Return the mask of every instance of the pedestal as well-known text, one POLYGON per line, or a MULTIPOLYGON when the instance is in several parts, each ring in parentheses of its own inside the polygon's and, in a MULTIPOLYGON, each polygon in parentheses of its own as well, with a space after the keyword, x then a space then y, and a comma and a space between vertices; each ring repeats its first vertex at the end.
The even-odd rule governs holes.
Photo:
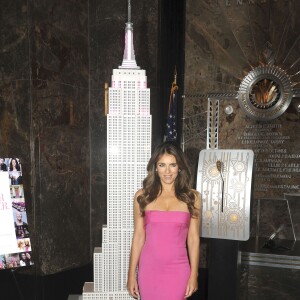
POLYGON ((238 247, 239 243, 238 241, 219 239, 210 239, 208 242, 208 300, 237 300, 238 290, 238 247))

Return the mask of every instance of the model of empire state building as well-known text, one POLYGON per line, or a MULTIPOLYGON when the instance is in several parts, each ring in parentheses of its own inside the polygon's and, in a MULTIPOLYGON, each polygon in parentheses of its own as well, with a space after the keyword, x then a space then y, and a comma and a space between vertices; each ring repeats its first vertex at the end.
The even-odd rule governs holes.
POLYGON ((113 71, 111 86, 109 90, 109 99, 107 123, 107 225, 102 228, 102 248, 95 248, 94 255, 94 283, 86 282, 83 289, 83 300, 99 299, 114 300, 132 299, 129 295, 126 288, 131 243, 133 232, 133 201, 134 193, 142 186, 142 182, 146 175, 146 167, 151 154, 151 126, 150 103, 150 90, 147 86, 147 80, 146 73, 137 66, 135 59, 133 43, 133 28, 130 19, 130 0, 128 6, 128 21, 126 25, 124 58, 121 66, 113 71))

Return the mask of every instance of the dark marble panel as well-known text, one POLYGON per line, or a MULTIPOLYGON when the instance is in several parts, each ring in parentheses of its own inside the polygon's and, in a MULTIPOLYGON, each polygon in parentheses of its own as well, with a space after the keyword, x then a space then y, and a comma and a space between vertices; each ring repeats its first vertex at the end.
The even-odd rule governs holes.
MULTIPOLYGON (((242 78, 243 73, 243 69, 248 63, 243 53, 228 21, 222 10, 222 6, 214 1, 197 1, 191 0, 187 2, 186 35, 186 41, 193 41, 198 47, 198 56, 204 59, 212 65, 220 68, 231 77, 242 78)), ((203 77, 207 74, 201 72, 203 77)), ((188 55, 185 57, 190 59, 188 55)))
POLYGON ((0 39, 1 51, 0 91, 11 85, 12 90, 17 85, 16 80, 24 81, 29 80, 29 52, 28 29, 28 3, 17 0, 8 2, 4 1, 0 1, 1 8, 0 27, 1 41, 0 39))
MULTIPOLYGON (((0 135, 0 148, 1 156, 10 157, 16 156, 21 158, 26 170, 30 164, 30 153, 28 144, 30 136, 29 127, 30 129, 30 119, 29 114, 30 106, 29 81, 30 77, 29 66, 29 62, 28 19, 28 6, 21 1, 7 2, 0 3, 1 7, 0 30, 1 35, 0 78, 0 124, 1 128, 0 135)), ((29 182, 31 180, 27 177, 29 182)))
MULTIPOLYGON (((258 55, 256 47, 256 41, 253 37, 253 28, 254 24, 253 19, 249 15, 249 9, 245 9, 238 5, 233 4, 229 5, 224 1, 219 2, 224 18, 229 24, 232 31, 242 52, 243 57, 247 63, 246 67, 250 67, 256 65, 258 59, 258 55)), ((260 10, 260 14, 264 14, 266 10, 260 10)), ((257 12, 257 6, 253 9, 257 12)), ((266 27, 261 26, 262 30, 266 27)), ((257 18, 254 19, 257 20, 257 18)))
POLYGON ((192 96, 186 95, 184 99, 184 122, 183 126, 184 130, 184 150, 187 157, 190 168, 192 172, 193 177, 196 181, 197 164, 199 153, 199 149, 206 149, 206 139, 207 133, 206 129, 207 111, 207 99, 202 95, 196 96, 192 96))
POLYGON ((32 19, 32 36, 33 40, 32 45, 32 69, 33 83, 34 87, 38 89, 46 87, 48 82, 53 82, 80 87, 88 88, 88 73, 89 68, 88 55, 88 0, 82 0, 80 1, 32 1, 31 15, 32 19))
MULTIPOLYGON (((237 30, 239 29, 239 23, 245 19, 247 23, 246 27, 241 28, 241 31, 238 37, 240 40, 243 47, 247 47, 250 44, 252 44, 248 58, 251 58, 251 63, 252 67, 256 67, 261 60, 261 53, 264 49, 265 44, 268 42, 273 42, 270 35, 270 12, 272 9, 270 6, 272 1, 268 1, 264 3, 257 2, 253 5, 236 6, 228 7, 225 9, 230 13, 233 9, 237 17, 237 21, 234 28, 237 30), (252 35, 249 35, 249 39, 243 40, 244 35, 250 31, 252 35), (240 18, 240 13, 244 16, 240 18)), ((246 70, 249 71, 249 69, 246 70)))
MULTIPOLYGON (((23 81, 12 81, 10 86, 7 86, 2 89, 0 93, 0 121, 1 131, 0 135, 1 139, 0 147, 1 151, 1 156, 8 157, 18 157, 22 160, 22 164, 26 169, 30 167, 30 153, 29 149, 30 131, 30 122, 29 113, 30 109, 29 90, 29 81, 23 81)), ((30 170, 27 174, 30 176, 30 170)))
POLYGON ((37 253, 39 257, 41 272, 47 274, 81 265, 88 261, 90 256, 90 248, 89 237, 90 233, 89 218, 90 207, 89 166, 89 139, 87 122, 89 113, 86 111, 88 100, 86 89, 81 89, 49 83, 49 90, 36 90, 33 97, 35 101, 34 112, 34 126, 40 130, 35 138, 36 144, 35 159, 35 170, 38 200, 36 207, 37 231, 39 238, 37 253), (78 259, 78 251, 83 254, 78 259), (64 255, 57 255, 57 253, 64 253, 64 255), (71 250, 74 246, 76 251, 71 250), (57 95, 52 95, 53 91, 57 95))
POLYGON ((299 283, 300 277, 300 270, 266 267, 256 266, 242 265, 240 275, 239 300, 280 300, 284 299, 295 300, 299 299, 300 295, 299 283))
POLYGON ((300 8, 300 3, 296 0, 291 0, 289 1, 272 1, 270 9, 270 26, 269 24, 270 40, 271 40, 276 53, 276 62, 282 65, 283 69, 289 70, 299 57, 300 46, 299 39, 299 33, 300 21, 298 17, 296 12, 298 12, 300 8))
POLYGON ((87 133, 86 130, 73 128, 72 130, 59 126, 45 129, 39 137, 39 150, 38 173, 36 174, 39 185, 40 200, 39 211, 36 213, 40 220, 38 228, 39 230, 39 255, 41 267, 41 271, 45 274, 49 274, 57 272, 57 271, 80 266, 84 260, 88 261, 90 252, 89 219, 89 209, 90 205, 89 192, 89 158, 87 154, 89 146, 87 133), (77 258, 80 252, 81 258, 77 258))
POLYGON ((106 118, 104 114, 104 87, 101 89, 95 89, 90 91, 90 102, 91 108, 90 113, 91 157, 90 173, 91 177, 91 233, 92 231, 91 241, 92 249, 97 246, 100 247, 102 240, 102 226, 107 223, 106 215, 107 207, 107 188, 106 184, 107 182, 106 145, 107 136, 106 133, 106 118))
POLYGON ((287 200, 281 199, 264 199, 258 201, 259 209, 258 216, 259 220, 258 229, 257 235, 261 237, 270 237, 274 232, 278 232, 276 238, 290 240, 294 240, 293 227, 292 229, 293 223, 291 217, 287 200))
POLYGON ((31 106, 30 87, 29 50, 28 27, 28 3, 23 1, 0 1, 1 12, 0 13, 0 47, 1 51, 0 60, 0 157, 18 157, 22 164, 24 193, 26 201, 27 217, 31 235, 31 242, 35 246, 34 213, 35 198, 32 189, 32 168, 30 141, 30 126, 31 122, 30 115, 31 106))
POLYGON ((30 50, 32 77, 32 121, 33 139, 35 143, 35 183, 38 202, 35 207, 36 231, 38 238, 36 250, 36 259, 39 272, 43 274, 49 274, 83 265, 89 263, 91 259, 90 240, 90 176, 89 172, 90 158, 89 125, 89 64, 88 41, 88 1, 31 1, 30 10, 31 46, 30 50))
POLYGON ((299 240, 300 238, 300 194, 286 194, 285 197, 285 199, 287 199, 289 207, 291 214, 292 224, 294 229, 294 233, 297 240, 299 240))
POLYGON ((107 168, 106 163, 106 132, 107 128, 104 104, 105 83, 109 83, 112 73, 112 69, 117 67, 121 64, 123 55, 124 31, 127 14, 126 2, 117 0, 113 1, 108 5, 103 1, 92 1, 89 1, 89 44, 90 68, 89 73, 90 79, 90 124, 91 146, 91 227, 92 234, 91 237, 92 252, 94 247, 101 246, 102 238, 102 226, 107 223, 106 214, 107 207, 106 198, 107 200, 106 177, 107 168))

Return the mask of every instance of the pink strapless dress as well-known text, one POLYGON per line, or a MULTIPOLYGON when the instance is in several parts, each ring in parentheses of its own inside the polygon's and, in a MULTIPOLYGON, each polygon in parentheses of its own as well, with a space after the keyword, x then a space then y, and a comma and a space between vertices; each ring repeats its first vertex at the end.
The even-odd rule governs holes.
POLYGON ((159 211, 151 210, 145 212, 144 223, 145 221, 146 238, 139 261, 138 280, 141 300, 184 300, 185 291, 190 274, 190 268, 186 246, 186 242, 190 220, 190 214, 186 212, 174 211, 159 211))

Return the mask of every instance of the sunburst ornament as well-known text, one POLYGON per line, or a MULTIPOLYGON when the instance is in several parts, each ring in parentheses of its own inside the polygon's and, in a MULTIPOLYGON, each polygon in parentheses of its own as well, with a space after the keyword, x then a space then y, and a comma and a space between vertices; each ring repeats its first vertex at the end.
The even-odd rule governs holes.
POLYGON ((276 66, 259 66, 248 73, 246 77, 242 81, 239 88, 238 97, 239 105, 250 118, 255 120, 266 121, 274 119, 283 114, 289 106, 293 97, 292 81, 289 75, 282 69, 276 66))
POLYGON ((220 178, 220 173, 217 167, 215 162, 211 161, 206 161, 205 163, 204 172, 205 180, 210 182, 213 181, 218 181, 220 178))
POLYGON ((244 162, 239 160, 232 160, 231 162, 234 172, 235 175, 240 174, 240 173, 245 172, 246 168, 246 166, 244 162))
POLYGON ((239 219, 239 215, 236 213, 232 213, 228 215, 228 221, 233 224, 234 224, 238 223, 239 219))

